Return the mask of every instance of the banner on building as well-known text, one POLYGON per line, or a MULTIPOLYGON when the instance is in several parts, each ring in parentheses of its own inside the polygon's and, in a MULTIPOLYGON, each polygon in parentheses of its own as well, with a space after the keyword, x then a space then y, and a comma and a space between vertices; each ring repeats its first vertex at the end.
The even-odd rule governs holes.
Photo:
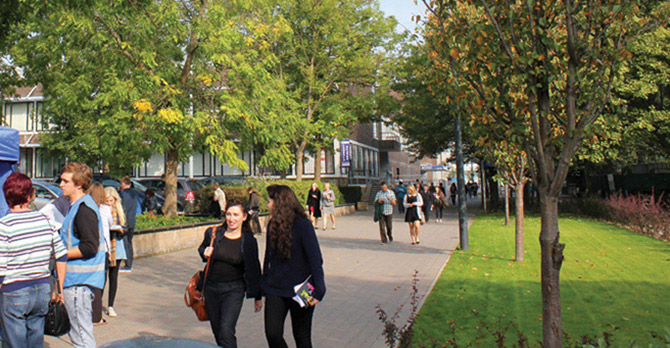
POLYGON ((351 144, 349 140, 344 140, 340 142, 341 167, 350 167, 351 165, 351 144))

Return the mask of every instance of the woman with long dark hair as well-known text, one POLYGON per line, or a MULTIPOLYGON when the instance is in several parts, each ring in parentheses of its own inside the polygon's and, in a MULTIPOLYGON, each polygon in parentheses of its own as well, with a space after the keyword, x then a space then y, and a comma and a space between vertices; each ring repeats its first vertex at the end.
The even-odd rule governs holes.
POLYGON ((207 229, 203 241, 198 250, 203 261, 211 260, 204 287, 205 307, 209 317, 211 327, 217 343, 220 347, 231 348, 237 347, 235 329, 245 297, 255 299, 254 307, 256 312, 260 311, 262 307, 260 283, 261 275, 257 243, 247 221, 249 216, 240 199, 234 198, 228 200, 225 212, 225 221, 222 225, 207 229), (214 243, 210 244, 213 236, 214 243))
POLYGON ((306 204, 309 213, 309 217, 312 222, 315 229, 318 228, 318 220, 322 215, 320 206, 322 197, 317 183, 315 181, 311 186, 310 190, 308 191, 306 204))
POLYGON ((292 329, 297 348, 312 348, 311 331, 314 308, 324 297, 326 289, 322 265, 323 261, 317 237, 312 224, 306 216, 304 208, 298 200, 294 192, 286 185, 271 185, 267 187, 270 218, 267 229, 267 240, 263 271, 262 289, 266 298, 265 317, 265 334, 270 348, 283 348, 288 347, 283 337, 284 325, 287 314, 291 314, 292 329), (301 284, 308 278, 313 287, 312 293, 304 307, 294 300, 295 293, 294 286, 301 284))

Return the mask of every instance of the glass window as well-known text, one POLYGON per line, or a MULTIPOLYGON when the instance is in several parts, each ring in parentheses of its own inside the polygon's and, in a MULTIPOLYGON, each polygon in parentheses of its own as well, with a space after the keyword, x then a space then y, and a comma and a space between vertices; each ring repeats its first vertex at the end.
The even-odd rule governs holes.
POLYGON ((12 108, 11 119, 10 127, 14 128, 20 131, 28 131, 28 123, 29 119, 28 114, 28 103, 14 103, 12 108))

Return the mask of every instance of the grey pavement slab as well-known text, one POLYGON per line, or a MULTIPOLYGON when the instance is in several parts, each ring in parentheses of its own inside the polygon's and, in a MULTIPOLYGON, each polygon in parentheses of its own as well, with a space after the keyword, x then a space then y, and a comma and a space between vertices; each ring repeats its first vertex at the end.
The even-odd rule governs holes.
MULTIPOLYGON (((337 217, 337 230, 317 231, 324 259, 327 290, 325 298, 316 308, 313 326, 313 342, 315 347, 385 347, 381 323, 375 310, 378 304, 391 315, 403 305, 398 323, 402 325, 407 318, 414 271, 418 271, 418 294, 422 300, 430 290, 458 243, 457 212, 452 208, 445 210, 444 222, 438 224, 432 220, 421 227, 421 245, 411 245, 407 225, 399 214, 395 214, 393 224, 394 243, 380 245, 379 229, 372 219, 372 212, 358 212, 352 215, 337 217)), ((195 345, 168 339, 173 338, 192 340, 210 344, 215 344, 208 322, 198 322, 193 312, 185 306, 183 298, 185 286, 192 275, 203 266, 195 248, 136 260, 133 273, 121 273, 119 277, 119 289, 114 307, 119 317, 108 318, 108 324, 95 327, 94 331, 98 346, 117 347, 108 343, 125 340, 124 344, 145 341, 181 342, 178 346, 185 348, 195 345)), ((262 312, 254 314, 252 300, 246 300, 237 327, 238 347, 267 347, 264 335, 262 312)), ((45 346, 53 348, 70 347, 69 339, 65 335, 59 338, 47 337, 45 346)), ((286 319, 285 338, 290 347, 295 347, 290 328, 290 319, 286 319)), ((258 238, 262 262, 265 245, 265 234, 258 238)), ((130 347, 133 345, 118 345, 118 347, 130 347)))

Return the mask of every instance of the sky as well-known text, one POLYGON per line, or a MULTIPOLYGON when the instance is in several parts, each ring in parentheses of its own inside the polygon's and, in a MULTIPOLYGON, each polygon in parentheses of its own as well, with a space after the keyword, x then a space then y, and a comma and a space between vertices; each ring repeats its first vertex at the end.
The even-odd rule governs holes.
POLYGON ((417 4, 415 6, 414 0, 379 0, 381 10, 388 16, 394 16, 398 22, 398 30, 401 31, 407 29, 413 32, 416 25, 411 21, 411 16, 419 14, 423 16, 425 11, 424 6, 421 0, 417 0, 417 4))

